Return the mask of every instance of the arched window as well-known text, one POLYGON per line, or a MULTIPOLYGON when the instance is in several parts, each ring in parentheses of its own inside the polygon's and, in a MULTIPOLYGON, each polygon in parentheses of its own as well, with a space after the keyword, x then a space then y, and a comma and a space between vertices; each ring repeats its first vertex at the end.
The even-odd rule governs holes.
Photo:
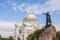
POLYGON ((21 30, 19 30, 19 33, 21 33, 21 30))
POLYGON ((17 37, 18 40, 20 40, 20 37, 17 37))
POLYGON ((52 40, 56 40, 53 36, 52 39, 52 40))
POLYGON ((24 38, 21 39, 24 40, 24 38))

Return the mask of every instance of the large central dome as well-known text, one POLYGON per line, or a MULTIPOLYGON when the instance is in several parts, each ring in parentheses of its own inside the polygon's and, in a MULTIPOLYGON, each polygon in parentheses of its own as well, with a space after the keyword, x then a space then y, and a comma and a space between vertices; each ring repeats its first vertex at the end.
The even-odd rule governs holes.
POLYGON ((29 19, 33 20, 37 20, 36 16, 31 13, 30 13, 23 19, 25 20, 29 20, 29 19))
POLYGON ((27 23, 37 23, 37 18, 34 14, 33 15, 31 11, 26 17, 25 15, 25 18, 23 20, 24 24, 27 23))

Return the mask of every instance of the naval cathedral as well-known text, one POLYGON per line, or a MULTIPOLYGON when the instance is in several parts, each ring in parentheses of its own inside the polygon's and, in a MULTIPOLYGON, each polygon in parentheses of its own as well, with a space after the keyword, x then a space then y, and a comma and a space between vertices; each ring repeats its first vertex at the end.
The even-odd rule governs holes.
POLYGON ((15 24, 15 28, 13 40, 28 40, 26 38, 29 34, 33 33, 36 29, 41 29, 41 27, 38 22, 37 17, 33 14, 31 13, 33 12, 29 12, 24 18, 22 23, 21 24, 20 26, 18 23, 15 24))

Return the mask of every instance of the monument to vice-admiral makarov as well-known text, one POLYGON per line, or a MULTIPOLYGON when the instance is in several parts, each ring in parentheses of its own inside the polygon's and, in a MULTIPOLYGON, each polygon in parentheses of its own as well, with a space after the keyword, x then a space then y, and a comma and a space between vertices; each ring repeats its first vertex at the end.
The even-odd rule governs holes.
POLYGON ((47 14, 44 13, 45 16, 46 14, 46 23, 45 28, 42 29, 39 35, 39 36, 38 40, 56 40, 56 30, 55 26, 52 25, 52 23, 49 12, 45 13, 47 14))

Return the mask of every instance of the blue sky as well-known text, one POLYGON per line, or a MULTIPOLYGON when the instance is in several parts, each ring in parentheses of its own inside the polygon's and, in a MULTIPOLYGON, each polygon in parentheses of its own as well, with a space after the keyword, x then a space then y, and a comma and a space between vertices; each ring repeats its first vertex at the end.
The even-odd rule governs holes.
POLYGON ((32 0, 34 1, 30 0, 0 0, 0 34, 4 37, 9 36, 9 34, 12 35, 13 35, 14 27, 15 22, 19 22, 19 23, 23 22, 24 17, 29 13, 29 9, 31 9, 33 14, 36 15, 37 18, 40 25, 45 25, 45 15, 41 14, 43 13, 47 13, 45 12, 49 11, 51 16, 52 24, 56 26, 57 31, 59 31, 60 29, 60 0, 32 0), (10 33, 8 33, 8 32, 9 32, 10 33), (5 35, 6 35, 7 36, 5 36, 5 35))

